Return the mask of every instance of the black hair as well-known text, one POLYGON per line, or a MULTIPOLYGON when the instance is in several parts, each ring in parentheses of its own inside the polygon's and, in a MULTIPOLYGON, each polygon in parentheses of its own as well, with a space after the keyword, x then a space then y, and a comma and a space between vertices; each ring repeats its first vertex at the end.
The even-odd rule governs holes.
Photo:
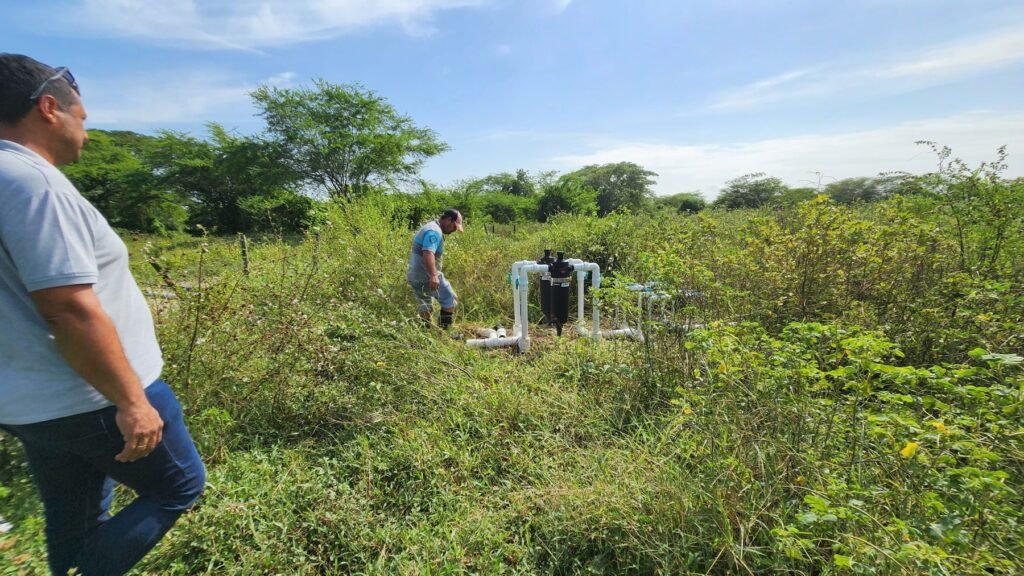
MULTIPOLYGON (((32 108, 36 100, 29 99, 39 87, 56 73, 56 69, 41 63, 25 55, 5 53, 0 53, 0 123, 15 124, 24 118, 32 108)), ((55 98, 61 110, 66 110, 75 103, 74 89, 65 79, 61 78, 47 83, 41 95, 50 95, 55 98)))
POLYGON ((457 222, 461 214, 458 210, 450 208, 443 211, 440 218, 447 218, 453 222, 457 222))

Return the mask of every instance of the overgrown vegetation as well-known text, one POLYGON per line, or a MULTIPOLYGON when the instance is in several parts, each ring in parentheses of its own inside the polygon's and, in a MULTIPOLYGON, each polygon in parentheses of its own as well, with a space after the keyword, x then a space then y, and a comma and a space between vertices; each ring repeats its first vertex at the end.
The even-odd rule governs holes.
MULTIPOLYGON (((646 342, 537 338, 530 354, 469 349, 451 335, 418 327, 403 276, 415 205, 402 196, 376 195, 332 206, 302 240, 265 239, 251 243, 251 272, 245 276, 235 238, 140 238, 131 242, 134 270, 153 303, 171 381, 210 471, 209 489, 200 504, 140 566, 139 573, 162 574, 706 574, 1017 574, 1024 571, 1024 424, 1024 186, 1001 177, 1001 160, 977 169, 946 161, 938 172, 905 183, 917 192, 867 204, 842 205, 823 197, 753 210, 553 216, 545 226, 493 232, 468 220, 467 233, 450 237, 446 269, 463 302, 456 329, 512 322, 505 271, 513 260, 537 257, 547 247, 599 263, 610 276, 601 300, 645 330, 646 342), (648 316, 621 286, 630 281, 654 282, 672 301, 648 316)), ((41 514, 16 445, 0 435, 0 510, 16 529, 0 536, 0 573, 44 573, 41 514)))

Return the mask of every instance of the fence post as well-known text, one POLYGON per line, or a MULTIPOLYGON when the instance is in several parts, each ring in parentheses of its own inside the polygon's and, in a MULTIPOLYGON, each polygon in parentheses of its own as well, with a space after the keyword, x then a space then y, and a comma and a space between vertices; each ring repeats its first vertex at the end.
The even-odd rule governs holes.
POLYGON ((247 276, 249 273, 249 261, 248 238, 242 233, 238 234, 242 257, 243 267, 243 274, 247 276))
POLYGON ((319 230, 316 230, 314 235, 315 237, 315 242, 313 258, 314 265, 318 264, 319 255, 321 244, 321 234, 319 230))

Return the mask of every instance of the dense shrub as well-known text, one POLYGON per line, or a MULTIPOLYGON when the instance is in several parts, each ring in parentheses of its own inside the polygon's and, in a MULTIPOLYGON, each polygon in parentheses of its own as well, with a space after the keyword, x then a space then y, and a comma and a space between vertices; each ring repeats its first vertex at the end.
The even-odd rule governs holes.
POLYGON ((310 229, 318 224, 322 217, 322 207, 318 202, 307 196, 284 190, 279 190, 267 195, 242 198, 238 201, 244 231, 252 233, 281 232, 291 233, 310 229))

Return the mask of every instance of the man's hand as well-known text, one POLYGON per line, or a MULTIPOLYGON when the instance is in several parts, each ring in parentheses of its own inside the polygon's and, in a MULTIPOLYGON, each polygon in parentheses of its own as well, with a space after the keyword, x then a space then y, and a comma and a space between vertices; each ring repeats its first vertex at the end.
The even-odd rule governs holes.
POLYGON ((438 289, 440 285, 439 278, 437 274, 430 275, 429 283, 429 287, 432 291, 438 289))
POLYGON ((125 446, 121 453, 116 456, 115 460, 122 462, 131 462, 149 455, 161 441, 164 422, 150 403, 146 402, 141 404, 124 409, 118 407, 115 418, 117 425, 125 441, 125 446))
POLYGON ((156 448, 162 438, 163 421, 146 397, 143 387, 125 355, 113 322, 103 309, 91 285, 69 285, 34 291, 31 295, 40 314, 52 330, 58 349, 72 368, 117 407, 116 422, 125 442, 124 450, 114 458, 118 461, 130 462, 146 456, 156 448))

